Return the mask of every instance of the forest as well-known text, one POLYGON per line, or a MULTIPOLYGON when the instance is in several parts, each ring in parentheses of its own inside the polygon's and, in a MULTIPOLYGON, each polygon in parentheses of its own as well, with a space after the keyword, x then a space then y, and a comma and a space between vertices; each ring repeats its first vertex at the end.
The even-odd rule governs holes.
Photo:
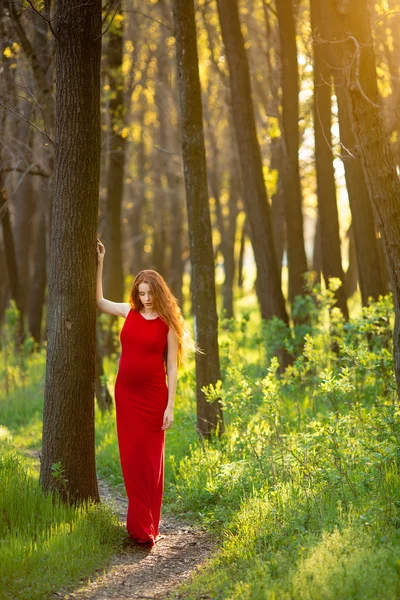
POLYGON ((135 598, 201 600, 396 600, 400 590, 400 0, 94 0, 0 0, 0 600, 135 598), (99 310, 96 286, 98 272, 97 239, 105 245, 103 285, 105 300, 127 305, 135 278, 144 269, 162 275, 181 309, 193 345, 178 371, 174 423, 165 436, 165 479, 160 531, 164 537, 150 550, 129 544, 124 522, 128 502, 118 445, 115 396, 124 318, 99 310))

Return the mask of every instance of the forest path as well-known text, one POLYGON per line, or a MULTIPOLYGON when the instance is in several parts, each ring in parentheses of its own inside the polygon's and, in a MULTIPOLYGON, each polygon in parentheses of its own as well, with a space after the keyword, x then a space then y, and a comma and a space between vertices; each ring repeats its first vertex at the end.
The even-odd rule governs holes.
MULTIPOLYGON (((185 580, 210 556, 216 543, 206 530, 185 524, 178 520, 166 515, 160 522, 160 533, 166 535, 151 548, 139 546, 129 542, 121 552, 116 555, 108 566, 97 571, 91 578, 90 583, 86 582, 72 592, 59 591, 53 594, 52 598, 62 598, 66 600, 135 599, 158 600, 172 598, 179 599, 183 596, 171 593, 185 580)), ((115 491, 99 478, 99 489, 102 502, 111 505, 120 517, 121 522, 125 523, 127 500, 117 495, 115 491)))
MULTIPOLYGON (((164 535, 152 548, 138 545, 128 539, 125 547, 111 559, 110 563, 94 572, 90 578, 89 582, 85 581, 72 592, 61 588, 58 592, 53 592, 50 598, 68 600, 134 599, 161 600, 166 599, 184 600, 184 596, 174 592, 211 554, 216 546, 216 541, 207 530, 194 526, 190 526, 173 517, 167 515, 161 518, 160 533, 164 535)), ((124 525, 126 519, 127 499, 119 496, 117 491, 103 480, 98 478, 99 491, 102 502, 111 506, 124 525)), ((34 458, 39 470, 39 451, 26 449, 24 453, 34 458)), ((201 596, 206 600, 212 600, 205 596, 201 596)))

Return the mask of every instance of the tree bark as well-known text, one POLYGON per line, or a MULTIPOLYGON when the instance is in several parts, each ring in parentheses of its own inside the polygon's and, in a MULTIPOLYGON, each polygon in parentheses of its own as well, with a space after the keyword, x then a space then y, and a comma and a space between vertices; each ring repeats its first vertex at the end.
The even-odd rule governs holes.
POLYGON ((249 68, 242 35, 237 4, 237 0, 218 0, 218 9, 222 35, 229 67, 233 117, 236 136, 239 151, 243 196, 243 200, 249 224, 249 229, 257 267, 257 286, 262 318, 267 319, 277 316, 287 323, 288 319, 280 282, 280 274, 278 269, 273 237, 270 209, 265 186, 260 150, 257 138, 251 92, 249 68))
POLYGON ((240 184, 234 161, 232 163, 229 187, 229 197, 228 204, 229 210, 227 222, 225 228, 225 242, 224 263, 225 277, 223 287, 223 306, 226 317, 230 319, 234 317, 234 290, 235 268, 235 242, 237 226, 238 206, 238 191, 240 188, 240 184))
POLYGON ((279 26, 281 61, 282 112, 283 184, 285 201, 286 229, 287 233, 286 237, 288 261, 289 285, 289 297, 292 302, 296 296, 304 293, 304 275, 307 270, 307 261, 305 251, 303 228, 302 197, 300 178, 298 153, 299 149, 299 130, 298 126, 299 112, 299 82, 296 40, 296 26, 293 11, 293 0, 276 0, 276 7, 279 26))
POLYGON ((109 144, 109 160, 107 180, 106 219, 107 268, 105 269, 104 286, 105 297, 113 301, 119 302, 123 301, 124 287, 124 280, 122 262, 121 239, 121 211, 123 195, 124 181, 125 149, 125 139, 123 131, 125 114, 123 88, 124 82, 122 70, 123 48, 123 21, 121 13, 117 13, 120 18, 114 20, 110 29, 107 53, 108 80, 110 88, 109 116, 110 139, 109 144))
MULTIPOLYGON (((13 195, 13 205, 14 225, 13 229, 20 288, 20 300, 24 315, 28 309, 28 302, 30 287, 30 250, 32 243, 33 230, 34 202, 34 194, 32 176, 27 172, 25 173, 18 173, 16 179, 16 188, 13 195)), ((18 124, 18 131, 17 133, 20 144, 28 151, 28 157, 32 153, 33 139, 33 130, 28 123, 21 121, 18 124)), ((28 111, 27 117, 30 119, 32 111, 28 111)))
POLYGON ((181 112, 182 150, 183 155, 191 258, 191 281, 192 299, 195 324, 195 340, 205 354, 196 353, 196 373, 197 427, 203 436, 209 436, 214 429, 218 429, 221 434, 223 426, 221 406, 217 400, 212 403, 206 402, 202 387, 214 383, 221 379, 218 344, 218 320, 216 308, 215 275, 208 194, 202 111, 201 92, 199 76, 195 20, 193 0, 173 0, 173 13, 176 36, 176 49, 178 80, 181 112))
POLYGON ((82 4, 79 0, 57 0, 56 41, 56 98, 55 173, 49 281, 48 340, 43 426, 43 444, 40 481, 45 490, 57 489, 65 500, 73 504, 90 498, 99 501, 95 462, 94 413, 94 391, 96 324, 96 250, 100 157, 100 70, 102 26, 101 3, 82 4), (55 462, 61 464, 63 478, 52 478, 52 466, 55 462))
POLYGON ((282 267, 283 256, 285 248, 286 231, 285 222, 285 197, 283 188, 282 173, 283 166, 282 153, 282 143, 280 138, 276 137, 271 139, 271 153, 270 168, 278 172, 276 191, 271 198, 271 211, 274 236, 275 248, 279 273, 281 273, 282 267))
POLYGON ((375 222, 365 178, 360 158, 360 150, 357 146, 352 126, 352 119, 348 104, 345 81, 346 77, 346 70, 344 66, 344 43, 335 43, 343 38, 344 32, 333 1, 313 0, 321 16, 314 31, 314 44, 318 46, 325 62, 332 66, 338 109, 340 136, 342 148, 341 154, 345 170, 346 182, 352 216, 352 222, 357 260, 359 283, 363 305, 367 305, 370 297, 375 299, 388 291, 386 273, 380 262, 380 241, 377 237, 377 226, 375 222))
POLYGON ((237 284, 239 289, 243 291, 243 286, 244 278, 243 274, 244 266, 244 259, 246 238, 248 235, 248 222, 246 216, 243 223, 242 228, 240 239, 239 253, 238 262, 238 275, 237 284))
POLYGON ((347 270, 345 274, 345 282, 346 294, 349 299, 357 290, 358 280, 357 257, 355 245, 354 234, 354 229, 353 224, 351 224, 347 233, 348 241, 348 266, 347 270))
POLYGON ((48 190, 48 182, 40 182, 40 193, 36 208, 36 214, 34 253, 34 266, 30 290, 28 313, 28 324, 29 330, 36 343, 40 345, 41 341, 42 327, 42 319, 47 277, 46 278, 47 266, 46 237, 46 214, 48 210, 48 200, 47 196, 48 190))
MULTIPOLYGON (((321 45, 317 44, 314 47, 314 102, 313 107, 315 143, 315 157, 317 188, 318 210, 320 225, 321 255, 323 277, 328 288, 329 279, 333 277, 340 279, 342 283, 335 294, 337 306, 341 311, 345 319, 349 318, 341 254, 341 245, 336 194, 336 187, 333 160, 331 129, 332 125, 331 120, 331 72, 321 52, 321 45)), ((318 1, 311 0, 311 18, 312 30, 314 35, 323 16, 319 11, 318 1)))
POLYGON ((398 393, 400 394, 400 211, 400 184, 394 160, 381 115, 377 82, 372 30, 368 10, 363 0, 354 0, 350 3, 337 0, 332 7, 341 21, 341 38, 344 42, 344 80, 354 133, 359 150, 364 174, 378 229, 383 239, 387 264, 391 282, 395 311, 394 344, 394 364, 398 393))
POLYGON ((386 266, 381 264, 380 257, 380 241, 377 237, 377 227, 375 222, 359 154, 352 128, 346 97, 346 92, 343 86, 342 79, 336 75, 336 83, 335 88, 338 104, 340 138, 342 145, 342 159, 344 164, 346 183, 352 217, 352 227, 357 264, 358 278, 363 306, 367 305, 371 297, 376 300, 380 296, 388 293, 386 266))
MULTIPOLYGON (((109 142, 105 223, 106 221, 105 236, 108 259, 106 263, 104 274, 104 296, 112 301, 119 302, 123 301, 124 291, 124 280, 122 258, 122 241, 121 218, 124 184, 125 153, 126 145, 123 131, 125 123, 124 90, 124 79, 122 71, 124 26, 123 15, 119 11, 110 28, 107 52, 107 73, 110 91, 109 110, 109 142)), ((113 327, 118 318, 112 315, 107 315, 107 325, 104 345, 107 353, 112 354, 116 349, 116 342, 113 327)))

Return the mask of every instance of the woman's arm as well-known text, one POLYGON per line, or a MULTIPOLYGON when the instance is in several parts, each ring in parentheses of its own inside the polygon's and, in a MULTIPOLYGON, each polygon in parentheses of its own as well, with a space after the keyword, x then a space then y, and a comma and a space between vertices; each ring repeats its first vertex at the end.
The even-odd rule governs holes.
POLYGON ((168 383, 168 400, 167 407, 164 413, 164 421, 162 429, 167 429, 171 427, 173 422, 174 401, 176 392, 177 382, 177 362, 178 346, 177 337, 174 331, 171 328, 168 333, 167 343, 168 343, 167 369, 168 383))
POLYGON ((96 303, 98 308, 103 312, 117 316, 125 317, 126 318, 131 307, 130 307, 129 303, 118 303, 107 300, 103 297, 102 277, 103 273, 103 264, 105 253, 105 247, 98 239, 97 244, 97 271, 96 294, 96 303))

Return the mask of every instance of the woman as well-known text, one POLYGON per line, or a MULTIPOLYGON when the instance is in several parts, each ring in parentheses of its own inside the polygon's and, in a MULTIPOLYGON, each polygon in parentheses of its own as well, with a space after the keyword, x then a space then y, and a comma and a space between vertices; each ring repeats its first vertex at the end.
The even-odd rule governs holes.
POLYGON ((127 529, 130 537, 138 543, 153 545, 160 538, 159 527, 164 481, 164 453, 165 431, 173 425, 174 400, 177 381, 177 368, 182 356, 184 325, 183 317, 175 299, 161 275, 152 270, 141 271, 134 280, 128 303, 116 303, 103 298, 102 275, 105 247, 98 239, 97 244, 98 267, 97 272, 97 306, 101 311, 126 318, 120 334, 121 353, 115 387, 116 420, 121 466, 128 498, 127 529), (166 373, 168 377, 168 388, 166 382, 166 373))

